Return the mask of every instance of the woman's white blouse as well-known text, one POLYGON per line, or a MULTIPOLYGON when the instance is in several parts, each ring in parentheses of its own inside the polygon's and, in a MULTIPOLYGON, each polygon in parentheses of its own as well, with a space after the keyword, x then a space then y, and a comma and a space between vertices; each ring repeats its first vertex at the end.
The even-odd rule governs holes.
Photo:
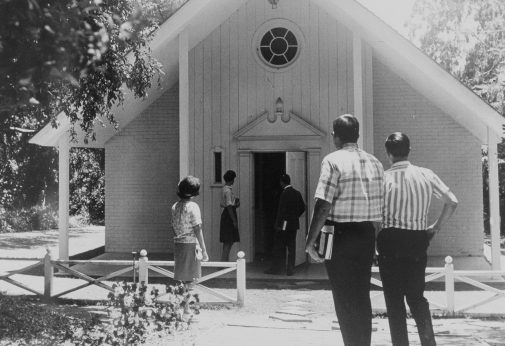
POLYGON ((190 200, 181 200, 172 205, 172 225, 175 233, 174 242, 181 243, 197 243, 197 239, 193 229, 196 226, 202 224, 201 213, 198 204, 190 200))

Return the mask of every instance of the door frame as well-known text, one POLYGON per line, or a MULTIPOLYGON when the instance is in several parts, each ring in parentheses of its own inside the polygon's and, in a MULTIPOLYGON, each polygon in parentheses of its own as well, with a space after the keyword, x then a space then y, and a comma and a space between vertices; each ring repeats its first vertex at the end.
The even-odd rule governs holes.
POLYGON ((255 191, 254 186, 254 153, 283 152, 294 151, 306 153, 306 166, 307 164, 306 176, 307 186, 305 195, 307 207, 306 213, 308 225, 311 220, 315 202, 313 198, 319 176, 322 149, 320 147, 312 148, 308 148, 301 145, 283 145, 283 142, 275 142, 270 146, 263 148, 238 149, 238 178, 239 196, 241 201, 241 205, 239 209, 239 227, 241 240, 239 249, 245 252, 245 257, 247 262, 252 262, 254 258, 255 235, 254 220, 254 195, 255 191))
MULTIPOLYGON (((308 185, 307 178, 308 174, 307 173, 307 153, 303 151, 298 151, 296 152, 290 151, 286 153, 286 173, 290 175, 292 186, 302 194, 303 201, 307 201, 308 194, 307 189, 308 185), (297 178, 300 178, 296 171, 298 170, 296 161, 300 159, 299 154, 303 157, 302 163, 303 181, 297 181, 297 178), (290 168, 293 159, 294 161, 294 166, 290 168)), ((305 246, 305 242, 308 232, 309 221, 306 213, 299 217, 300 223, 300 228, 297 232, 296 237, 296 242, 295 267, 306 262, 308 258, 304 250, 305 246)))

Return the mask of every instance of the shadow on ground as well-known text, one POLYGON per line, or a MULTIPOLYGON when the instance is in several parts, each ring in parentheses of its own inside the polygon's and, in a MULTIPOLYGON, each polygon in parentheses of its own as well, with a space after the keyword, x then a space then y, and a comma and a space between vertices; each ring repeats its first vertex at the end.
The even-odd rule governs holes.
MULTIPOLYGON (((36 231, 30 232, 8 233, 9 234, 4 233, 0 239, 0 248, 17 249, 31 249, 35 247, 44 247, 58 245, 59 234, 57 230, 52 230, 50 231, 36 231)), ((78 230, 78 232, 69 232, 69 238, 72 239, 78 238, 85 234, 91 234, 96 232, 88 228, 78 228, 71 231, 78 230)))

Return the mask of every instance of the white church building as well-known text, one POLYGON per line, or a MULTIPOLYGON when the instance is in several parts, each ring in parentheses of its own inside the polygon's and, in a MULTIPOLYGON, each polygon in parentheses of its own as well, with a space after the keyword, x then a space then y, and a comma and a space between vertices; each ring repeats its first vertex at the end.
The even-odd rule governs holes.
POLYGON ((494 269, 499 267, 499 216, 497 161, 497 143, 501 140, 503 119, 498 113, 399 34, 355 0, 281 0, 274 6, 271 0, 190 0, 158 29, 151 44, 153 54, 163 66, 162 88, 153 87, 145 101, 128 95, 123 107, 114 110, 121 129, 97 128, 97 140, 89 143, 69 141, 68 119, 60 113, 61 126, 55 129, 48 125, 32 138, 34 144, 59 147, 60 154, 60 258, 68 257, 68 152, 70 147, 105 147, 106 195, 106 251, 124 253, 144 248, 150 253, 171 253, 173 248, 170 207, 177 200, 176 187, 181 176, 192 175, 201 178, 202 188, 196 200, 201 207, 204 233, 211 260, 220 259, 219 227, 222 174, 232 168, 238 175, 234 189, 242 204, 238 210, 241 241, 232 251, 243 250, 248 261, 254 261, 265 248, 265 214, 268 210, 269 181, 281 172, 290 173, 294 187, 301 191, 308 205, 298 236, 297 264, 307 261, 303 248, 322 158, 334 149, 331 133, 332 120, 338 115, 350 113, 359 118, 361 125, 360 146, 380 159, 386 169, 389 165, 384 150, 384 141, 391 132, 401 131, 409 135, 412 145, 411 162, 434 170, 452 189, 460 202, 457 211, 430 246, 429 256, 453 256, 457 267, 459 258, 483 256, 483 206, 482 145, 488 145, 490 156, 490 209, 494 269))

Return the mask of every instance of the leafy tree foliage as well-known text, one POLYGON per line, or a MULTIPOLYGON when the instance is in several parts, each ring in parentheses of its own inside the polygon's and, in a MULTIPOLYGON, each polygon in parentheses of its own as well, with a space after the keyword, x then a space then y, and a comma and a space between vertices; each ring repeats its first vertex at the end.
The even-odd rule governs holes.
POLYGON ((105 153, 103 149, 87 148, 73 148, 70 155, 71 166, 70 189, 70 215, 82 215, 86 217, 94 224, 103 224, 105 217, 105 153))
MULTIPOLYGON (((412 17, 408 24, 411 39, 417 44, 419 48, 462 82, 501 114, 505 116, 505 2, 501 0, 476 1, 472 0, 417 0, 414 5, 412 17)), ((501 144, 498 149, 500 162, 499 166, 500 186, 501 212, 504 216, 505 208, 505 145, 501 144)), ((486 216, 489 209, 489 194, 487 180, 487 157, 484 156, 483 162, 484 182, 484 205, 486 216)), ((505 217, 502 217, 501 233, 505 235, 505 217)), ((488 221, 485 228, 489 229, 488 221)))
MULTIPOLYGON (((55 201, 57 197, 57 152, 52 148, 41 148, 27 144, 30 136, 51 121, 57 127, 56 115, 63 111, 71 120, 73 134, 77 125, 86 133, 86 139, 94 140, 94 125, 117 125, 110 108, 123 102, 125 89, 131 90, 136 97, 144 97, 153 80, 161 72, 159 64, 151 57, 148 44, 152 32, 187 0, 69 0, 0 0, 0 210, 19 208, 55 201)), ((78 197, 72 196, 72 211, 87 209, 93 216, 103 205, 103 155, 77 152, 71 155, 72 166, 81 171, 80 175, 72 174, 72 189, 78 197), (83 162, 81 155, 91 161, 83 162), (88 165, 100 170, 94 172, 88 165)))
POLYGON ((123 84, 138 97, 143 97, 150 86, 152 77, 160 69, 156 62, 151 58, 147 44, 149 31, 145 28, 151 28, 153 22, 141 20, 140 12, 129 0, 111 0, 104 2, 100 0, 61 1, 55 0, 28 0, 20 1, 2 0, 0 10, 1 15, 0 38, 0 91, 1 119, 28 116, 44 120, 48 118, 54 121, 57 114, 63 110, 74 125, 78 123, 87 136, 93 137, 93 126, 105 119, 116 126, 110 108, 123 101, 123 84))
POLYGON ((505 114, 505 2, 498 0, 477 1, 467 0, 417 0, 413 9, 413 16, 409 24, 411 37, 423 51, 456 77, 502 114, 505 114))
POLYGON ((57 201, 57 155, 54 149, 23 145, 14 146, 9 144, 8 140, 15 141, 20 144, 27 141, 29 137, 27 134, 13 132, 10 138, 4 133, 0 140, 0 155, 2 156, 0 160, 3 164, 0 168, 0 205, 16 208, 29 207, 38 204, 43 204, 50 203, 57 201))

